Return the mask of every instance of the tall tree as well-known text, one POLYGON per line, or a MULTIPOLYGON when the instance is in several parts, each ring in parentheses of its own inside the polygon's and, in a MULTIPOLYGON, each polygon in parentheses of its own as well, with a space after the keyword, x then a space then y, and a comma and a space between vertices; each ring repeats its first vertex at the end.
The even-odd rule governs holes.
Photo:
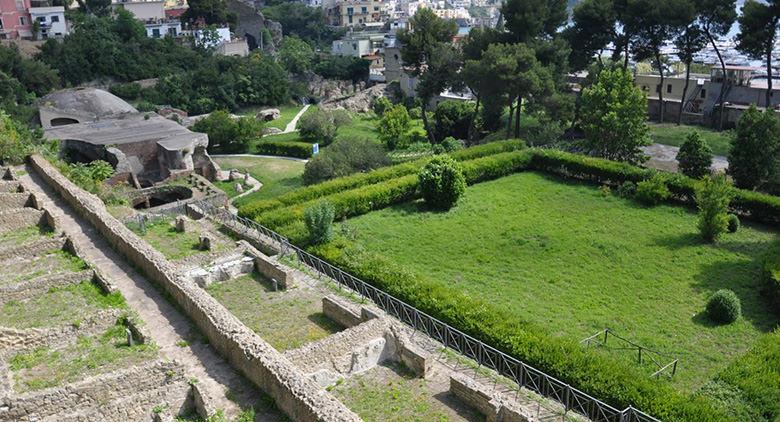
POLYGON ((200 19, 207 25, 221 25, 236 21, 234 16, 228 11, 227 2, 224 0, 188 0, 188 8, 183 15, 183 19, 188 22, 192 23, 200 19))
POLYGON ((476 142, 477 130, 475 125, 482 101, 489 95, 496 95, 497 90, 495 86, 495 75, 504 73, 505 69, 498 69, 502 66, 500 62, 504 58, 493 55, 485 59, 485 54, 489 47, 504 38, 504 33, 492 28, 475 28, 470 31, 468 36, 462 44, 462 48, 464 63, 462 74, 463 81, 475 96, 476 102, 470 121, 467 141, 471 144, 476 142))
POLYGON ((699 0, 699 9, 698 20, 701 27, 714 50, 718 58, 724 79, 720 86, 717 103, 720 107, 720 115, 718 125, 718 130, 722 129, 725 113, 723 109, 723 102, 727 83, 725 62, 716 42, 717 38, 725 36, 729 31, 736 19, 736 0, 699 0))
POLYGON ((696 22, 696 17, 695 16, 686 24, 685 29, 680 32, 674 41, 677 55, 681 62, 685 64, 686 74, 680 105, 677 118, 677 125, 681 124, 683 111, 687 103, 687 95, 690 79, 690 67, 696 53, 702 50, 707 42, 706 36, 696 22))
POLYGON ((740 31, 737 37, 737 49, 755 59, 762 59, 766 61, 767 76, 766 107, 771 109, 772 81, 772 55, 774 46, 777 39, 778 24, 780 23, 780 4, 776 1, 766 4, 753 0, 747 0, 742 9, 742 14, 738 19, 740 31))
POLYGON ((641 163, 645 158, 639 147, 649 144, 648 128, 646 124, 647 102, 645 95, 634 83, 630 72, 620 69, 613 70, 605 69, 600 72, 597 82, 582 92, 582 107, 589 112, 581 115, 581 125, 585 133, 584 148, 591 154, 605 158, 633 163, 641 163))
POLYGON ((568 18, 567 4, 566 0, 507 0, 500 9, 503 16, 512 41, 524 43, 541 36, 553 37, 568 18))
POLYGON ((684 28, 686 23, 693 19, 693 4, 687 0, 629 0, 629 10, 631 17, 630 26, 636 34, 634 56, 637 61, 648 59, 654 60, 658 68, 660 79, 660 87, 658 91, 659 107, 659 121, 663 122, 665 105, 663 100, 664 88, 664 68, 661 49, 667 42, 675 38, 684 28))
POLYGON ((428 104, 433 97, 449 86, 453 85, 452 79, 460 68, 460 53, 450 44, 457 31, 457 24, 453 21, 446 21, 440 18, 430 9, 424 8, 419 10, 409 21, 409 27, 398 33, 398 40, 402 43, 401 52, 402 59, 406 67, 411 68, 412 75, 419 78, 417 89, 417 94, 422 103, 421 108, 423 122, 430 141, 436 143, 435 135, 428 121, 427 114, 428 104))
POLYGON ((780 122, 771 109, 762 112, 751 106, 740 118, 737 124, 728 159, 729 163, 728 173, 732 176, 737 187, 747 189, 760 188, 777 174, 780 163, 780 122))
POLYGON ((616 28, 617 20, 617 14, 614 7, 615 3, 613 0, 583 0, 574 7, 572 14, 572 25, 566 29, 565 36, 571 46, 571 54, 570 61, 574 70, 583 70, 590 64, 594 55, 602 65, 602 52, 611 43, 616 44, 618 36, 616 28))

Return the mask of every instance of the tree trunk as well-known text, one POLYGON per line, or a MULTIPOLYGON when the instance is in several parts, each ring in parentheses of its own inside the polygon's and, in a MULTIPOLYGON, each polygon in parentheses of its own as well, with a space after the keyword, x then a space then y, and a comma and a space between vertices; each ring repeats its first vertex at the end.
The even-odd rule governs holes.
POLYGON ((623 69, 625 72, 628 68, 629 60, 629 42, 627 37, 625 41, 624 52, 624 60, 623 69))
POLYGON ((689 85, 690 77, 690 66, 691 62, 689 61, 685 63, 686 67, 686 75, 685 82, 682 93, 682 97, 679 110, 678 109, 677 124, 678 126, 681 125, 683 111, 687 103, 686 98, 689 85))
POLYGON ((660 88, 658 93, 659 105, 659 123, 663 123, 664 119, 664 105, 663 94, 665 89, 664 84, 664 79, 663 64, 662 66, 660 51, 655 52, 657 64, 659 68, 660 82, 660 88))
POLYGON ((436 141, 433 131, 430 129, 426 111, 427 109, 427 104, 424 100, 421 106, 421 117, 423 121, 424 127, 430 143, 435 145, 436 141))
POLYGON ((475 126, 475 122, 479 112, 481 96, 479 93, 476 96, 476 100, 475 109, 471 116, 468 133, 468 140, 467 138, 468 145, 473 145, 477 142, 475 141, 476 136, 475 132, 476 130, 475 126))
POLYGON ((718 130, 722 130, 725 114, 724 105, 723 107, 725 89, 727 85, 726 70, 725 62, 708 28, 706 28, 705 32, 712 46, 715 51, 721 65, 721 69, 723 74, 723 81, 720 90, 717 103, 720 104, 720 113, 718 125, 718 130))
POLYGON ((506 130, 506 134, 507 138, 510 138, 512 133, 511 128, 512 130, 512 125, 514 113, 514 98, 511 98, 510 102, 509 103, 509 116, 507 125, 506 130))
MULTIPOLYGON (((767 82, 766 101, 766 105, 767 109, 772 109, 772 101, 771 99, 773 86, 772 75, 772 65, 771 67, 772 59, 772 48, 775 42, 772 42, 767 45, 766 63, 767 61, 767 82)), ((774 41, 774 36, 771 40, 774 41)))
POLYGON ((520 119, 522 111, 523 98, 522 97, 518 95, 517 99, 516 114, 515 123, 514 138, 519 138, 520 136, 520 119))

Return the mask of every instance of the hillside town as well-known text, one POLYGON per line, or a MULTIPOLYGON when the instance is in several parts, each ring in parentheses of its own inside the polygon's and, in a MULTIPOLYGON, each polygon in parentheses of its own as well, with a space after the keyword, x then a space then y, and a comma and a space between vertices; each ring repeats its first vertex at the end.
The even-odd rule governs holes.
POLYGON ((0 0, 0 422, 68 421, 239 422, 477 421, 542 422, 779 421, 780 411, 780 109, 779 82, 780 2, 747 0, 0 0))

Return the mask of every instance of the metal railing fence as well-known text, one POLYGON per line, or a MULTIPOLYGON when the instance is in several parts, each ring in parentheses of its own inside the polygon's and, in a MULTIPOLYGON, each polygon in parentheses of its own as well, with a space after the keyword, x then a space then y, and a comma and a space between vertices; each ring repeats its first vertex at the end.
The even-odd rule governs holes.
POLYGON ((228 222, 241 224, 250 230, 254 230, 280 244, 283 255, 295 254, 302 263, 375 303, 381 309, 415 329, 424 333, 449 348, 512 380, 522 387, 559 402, 564 406, 566 412, 572 411, 599 422, 661 422, 657 419, 631 406, 620 410, 573 387, 439 320, 387 293, 290 243, 288 239, 254 221, 235 215, 224 209, 216 207, 209 203, 192 203, 222 223, 228 222))

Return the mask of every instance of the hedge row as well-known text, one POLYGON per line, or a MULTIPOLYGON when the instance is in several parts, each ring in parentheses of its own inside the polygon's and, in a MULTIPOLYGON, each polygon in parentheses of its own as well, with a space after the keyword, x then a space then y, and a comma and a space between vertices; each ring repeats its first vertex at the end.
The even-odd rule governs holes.
MULTIPOLYGON (((676 173, 661 172, 612 161, 553 150, 544 150, 534 149, 530 165, 531 169, 559 175, 566 177, 599 184, 618 185, 626 181, 630 181, 635 183, 649 178, 659 173, 672 193, 674 200, 690 204, 694 203, 695 180, 676 173)), ((780 226, 780 197, 770 195, 757 192, 737 189, 730 205, 732 212, 757 221, 780 226)))
MULTIPOLYGON (((273 199, 248 202, 242 201, 244 205, 239 207, 239 215, 248 218, 254 218, 265 212, 273 209, 295 204, 343 191, 381 182, 416 173, 431 157, 427 157, 419 160, 382 168, 366 173, 355 174, 298 189, 273 199)), ((455 152, 450 156, 459 161, 464 161, 510 151, 518 150, 524 148, 525 144, 519 140, 507 140, 477 146, 455 152)))
POLYGON ((716 378, 716 383, 726 386, 726 390, 739 398, 737 406, 732 406, 740 412, 740 420, 759 420, 776 421, 780 420, 780 328, 772 333, 765 334, 757 340, 748 352, 731 362, 716 378))
POLYGON ((682 393, 663 380, 655 380, 629 363, 596 350, 583 347, 574 340, 551 336, 543 329, 511 314, 498 305, 449 288, 446 284, 411 273, 400 265, 380 255, 352 245, 351 241, 341 238, 331 243, 310 248, 311 252, 423 311, 523 361, 620 409, 631 405, 665 421, 727 421, 736 419, 731 413, 709 398, 701 396, 690 396, 682 393))
POLYGON ((263 140, 255 144, 255 154, 293 157, 307 159, 312 156, 312 144, 304 142, 288 141, 273 141, 263 140))
MULTIPOLYGON (((416 173, 411 174, 381 182, 335 193, 285 207, 273 209, 257 216, 256 220, 262 224, 273 229, 292 224, 296 220, 301 219, 306 208, 321 200, 326 200, 334 205, 336 213, 335 218, 340 219, 352 217, 363 214, 395 204, 405 202, 419 197, 418 188, 418 177, 416 173)), ((472 184, 501 177, 527 168, 532 156, 529 149, 520 151, 506 152, 462 162, 464 175, 468 184, 472 184)))

